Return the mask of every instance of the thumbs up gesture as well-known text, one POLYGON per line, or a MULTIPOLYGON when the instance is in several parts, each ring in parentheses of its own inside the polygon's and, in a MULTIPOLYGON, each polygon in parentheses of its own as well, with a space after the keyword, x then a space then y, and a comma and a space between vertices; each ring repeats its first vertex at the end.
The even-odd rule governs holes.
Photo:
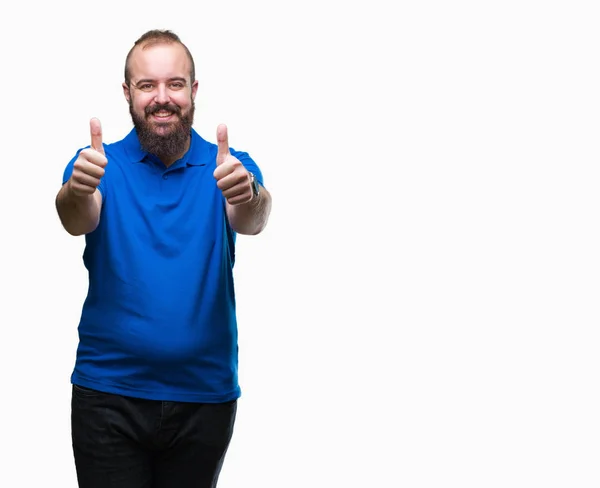
POLYGON ((93 118, 90 122, 91 144, 90 148, 82 150, 79 155, 74 164, 73 171, 69 183, 71 192, 77 196, 84 196, 93 194, 100 183, 101 179, 104 175, 107 162, 102 142, 102 130, 100 120, 93 118))
POLYGON ((219 188, 230 205, 239 205, 249 202, 253 196, 252 186, 250 173, 245 169, 241 162, 230 153, 227 129, 226 125, 222 124, 217 127, 217 137, 218 151, 216 159, 217 166, 213 174, 219 188))

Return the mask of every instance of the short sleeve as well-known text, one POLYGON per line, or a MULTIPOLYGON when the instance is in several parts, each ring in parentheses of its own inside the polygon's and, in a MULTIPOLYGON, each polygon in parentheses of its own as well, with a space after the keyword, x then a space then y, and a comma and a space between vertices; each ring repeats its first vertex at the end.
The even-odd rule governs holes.
POLYGON ((256 178, 260 185, 266 188, 261 170, 257 164, 250 156, 247 152, 237 151, 230 147, 230 153, 235 157, 242 163, 246 170, 254 174, 256 178))

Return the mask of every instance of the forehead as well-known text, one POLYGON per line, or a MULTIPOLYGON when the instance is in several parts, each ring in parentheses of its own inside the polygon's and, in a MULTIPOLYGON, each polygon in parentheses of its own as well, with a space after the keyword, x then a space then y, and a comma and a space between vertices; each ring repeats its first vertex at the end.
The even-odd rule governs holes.
POLYGON ((158 44, 137 46, 131 54, 129 69, 132 80, 141 79, 166 79, 176 77, 188 78, 191 70, 191 64, 188 56, 185 50, 181 44, 176 43, 166 44, 162 43, 158 44))

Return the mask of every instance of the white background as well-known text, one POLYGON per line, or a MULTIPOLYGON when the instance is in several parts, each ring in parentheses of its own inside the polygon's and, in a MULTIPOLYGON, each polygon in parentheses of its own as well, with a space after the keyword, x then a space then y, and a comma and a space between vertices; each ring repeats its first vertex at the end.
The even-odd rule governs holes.
POLYGON ((236 270, 240 332, 240 378, 243 390, 235 433, 218 488, 259 487, 545 488, 600 487, 599 304, 600 282, 599 183, 600 85, 600 18, 591 1, 271 2, 9 2, 1 13, 2 176, 0 180, 0 214, 2 225, 0 336, 0 487, 76 486, 70 439, 70 378, 77 342, 76 328, 87 284, 81 257, 84 242, 63 232, 53 207, 64 167, 77 149, 89 143, 89 118, 101 118, 106 143, 121 139, 132 124, 120 86, 125 55, 137 37, 150 28, 172 28, 194 53, 199 83, 195 129, 212 142, 218 123, 228 123, 230 146, 250 153, 261 167, 275 203, 268 229, 258 237, 239 237, 236 270))

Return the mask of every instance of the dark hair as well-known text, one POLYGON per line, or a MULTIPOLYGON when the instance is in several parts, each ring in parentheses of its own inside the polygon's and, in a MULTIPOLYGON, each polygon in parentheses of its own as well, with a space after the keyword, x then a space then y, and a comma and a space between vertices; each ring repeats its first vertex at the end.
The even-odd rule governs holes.
POLYGON ((124 73, 125 82, 129 87, 130 83, 130 79, 129 62, 133 52, 137 46, 141 46, 142 49, 148 46, 153 46, 159 44, 167 44, 178 43, 183 46, 191 63, 190 78, 192 84, 195 80, 195 66, 193 58, 189 50, 176 34, 169 30, 155 30, 146 31, 133 45, 126 58, 124 73))

